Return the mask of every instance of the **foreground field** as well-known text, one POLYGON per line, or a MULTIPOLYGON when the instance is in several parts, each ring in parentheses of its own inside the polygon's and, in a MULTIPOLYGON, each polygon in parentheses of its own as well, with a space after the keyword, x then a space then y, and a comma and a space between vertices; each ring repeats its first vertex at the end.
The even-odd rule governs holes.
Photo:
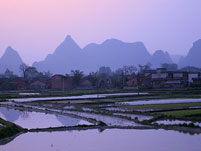
POLYGON ((178 116, 178 118, 183 117, 181 118, 189 117, 193 117, 191 118, 196 117, 198 120, 198 117, 201 121, 201 109, 190 109, 186 110, 179 110, 173 111, 159 112, 160 113, 168 116, 172 116, 177 118, 178 116))
MULTIPOLYGON (((22 92, 10 92, 1 92, 2 95, 0 105, 2 109, 0 116, 6 118, 5 115, 12 117, 16 114, 20 115, 13 121, 9 121, 16 123, 24 128, 24 129, 18 127, 14 133, 13 133, 12 129, 8 136, 14 135, 17 133, 21 132, 25 129, 30 132, 66 131, 70 130, 97 129, 110 129, 114 128, 121 129, 168 129, 192 134, 201 133, 201 127, 199 126, 201 121, 201 91, 198 89, 191 89, 193 90, 186 89, 180 90, 149 90, 138 93, 132 90, 127 91, 113 90, 109 90, 99 91, 105 94, 95 94, 96 90, 92 91, 86 90, 87 91, 59 92, 55 91, 39 92, 22 92), (139 101, 138 102, 142 101, 151 102, 151 100, 157 103, 155 104, 133 105, 125 104, 139 101), (49 116, 48 125, 43 122, 45 126, 40 127, 37 121, 45 121, 49 116), (174 98, 178 100, 185 100, 185 103, 180 102, 172 103, 167 103, 169 99, 174 100, 174 98), (178 120, 170 124, 170 122, 158 122, 163 120, 178 120), (64 125, 58 124, 54 124, 59 121, 53 120, 55 117, 64 125), (34 118, 34 127, 28 123, 33 120, 30 118, 34 118), (165 104, 157 104, 161 99, 164 100, 165 104), (81 98, 81 95, 84 95, 88 97, 81 98), (26 122, 30 127, 26 127, 26 122), (86 122, 77 122, 82 120, 86 122), (30 100, 28 101, 21 101, 23 100, 30 100), (74 96, 71 94, 77 94, 74 96), (189 102, 193 100, 195 102, 189 102), (23 116, 23 118, 18 119, 23 116), (18 113, 14 112, 18 111, 18 113)), ((0 132, 7 133, 7 131, 4 126, 5 119, 0 121, 0 132)), ((3 134, 1 139, 7 137, 3 134)), ((16 128, 13 124, 9 124, 16 128)), ((8 124, 6 127, 10 128, 8 124)))

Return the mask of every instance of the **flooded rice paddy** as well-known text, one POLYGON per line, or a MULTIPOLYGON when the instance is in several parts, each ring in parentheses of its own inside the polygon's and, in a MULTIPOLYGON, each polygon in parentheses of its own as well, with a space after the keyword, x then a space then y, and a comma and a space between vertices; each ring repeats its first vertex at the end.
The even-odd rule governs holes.
MULTIPOLYGON (((159 120, 161 121, 156 121, 157 124, 163 124, 168 125, 172 125, 185 124, 191 124, 192 122, 191 121, 187 121, 175 120, 159 120)), ((201 123, 199 122, 194 122, 193 124, 196 126, 200 126, 201 128, 201 123)))
POLYGON ((136 93, 114 93, 110 94, 94 94, 86 95, 74 96, 58 97, 43 97, 39 98, 41 97, 33 98, 17 98, 9 99, 9 101, 22 102, 40 101, 53 100, 65 100, 80 99, 86 99, 101 98, 106 98, 108 96, 119 96, 134 95, 146 95, 149 93, 138 93, 140 94, 136 93))
POLYGON ((159 100, 149 100, 137 101, 121 102, 120 102, 116 104, 123 105, 144 105, 159 104, 167 104, 182 103, 190 103, 197 102, 201 102, 201 99, 161 99, 159 100))
POLYGON ((0 150, 9 151, 17 150, 24 151, 77 151, 81 150, 84 151, 135 151, 133 150, 140 151, 200 151, 201 145, 201 135, 193 135, 185 134, 173 131, 159 130, 131 130, 113 129, 109 129, 101 132, 97 130, 77 131, 52 132, 28 133, 22 134, 9 143, 4 145, 0 145, 0 150))
MULTIPOLYGON (((11 141, 6 143, 0 142, 0 150, 10 151, 15 150, 28 151, 67 151, 65 150, 76 151, 80 150, 87 151, 120 151, 124 150, 129 151, 137 150, 144 151, 190 151, 188 150, 196 151, 200 151, 201 145, 201 134, 192 133, 195 135, 190 135, 190 133, 184 133, 177 131, 154 128, 148 125, 142 125, 143 122, 136 122, 135 118, 139 121, 149 120, 153 118, 152 114, 138 114, 121 108, 121 105, 136 105, 159 104, 178 103, 197 102, 201 102, 201 99, 170 99, 142 101, 119 102, 108 104, 103 104, 96 102, 92 104, 88 102, 86 104, 82 102, 89 100, 78 100, 83 101, 73 105, 68 103, 68 101, 62 101, 51 104, 51 101, 47 104, 39 102, 26 103, 20 103, 21 102, 27 102, 44 100, 65 100, 89 98, 97 97, 97 95, 89 95, 65 97, 35 98, 31 98, 11 99, 19 103, 5 102, 1 104, 14 105, 23 104, 24 108, 32 106, 32 108, 41 112, 24 111, 0 107, 0 117, 6 120, 28 129, 41 128, 86 125, 93 125, 84 119, 91 119, 105 123, 107 127, 101 126, 94 129, 87 128, 84 130, 79 129, 60 131, 44 132, 40 131, 36 132, 31 131, 20 135, 11 141), (42 112, 48 110, 48 114, 42 112)), ((192 121, 166 120, 159 120, 154 123, 167 125, 184 124, 182 123, 190 124, 192 121)), ((110 94, 103 94, 98 96, 99 98, 110 96, 110 94)), ((201 123, 193 123, 196 125, 201 126, 201 123)), ((121 93, 114 95, 123 95, 121 93)), ((130 95, 135 95, 134 93, 130 93, 130 95)), ((125 95, 129 95, 128 93, 124 93, 125 95)))
POLYGON ((149 120, 153 118, 153 116, 139 115, 134 114, 122 113, 113 113, 113 115, 121 116, 126 117, 128 117, 132 119, 136 119, 136 117, 139 121, 148 120, 149 120))
POLYGON ((69 126, 86 125, 90 125, 92 124, 87 121, 69 116, 56 114, 49 114, 37 112, 33 112, 23 111, 13 109, 9 109, 4 107, 0 107, 0 117, 6 120, 14 123, 24 128, 30 129, 35 128, 43 128, 54 127, 69 126))

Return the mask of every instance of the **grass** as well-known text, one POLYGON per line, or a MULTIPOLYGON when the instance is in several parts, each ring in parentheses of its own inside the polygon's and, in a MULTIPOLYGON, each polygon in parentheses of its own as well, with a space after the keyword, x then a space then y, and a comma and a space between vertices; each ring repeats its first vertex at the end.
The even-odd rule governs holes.
POLYGON ((10 137, 14 135, 15 135, 23 130, 22 128, 18 126, 13 123, 6 121, 0 118, 0 123, 5 126, 0 126, 0 140, 5 138, 10 137))
POLYGON ((201 106, 201 102, 195 102, 191 103, 176 103, 172 104, 174 103, 170 104, 158 104, 142 105, 132 105, 122 106, 125 108, 142 109, 146 109, 144 110, 149 109, 170 109, 179 108, 183 108, 194 107, 201 106))
POLYGON ((197 116, 201 116, 201 109, 193 109, 191 110, 181 110, 173 111, 159 112, 158 113, 168 116, 179 117, 188 117, 197 116))

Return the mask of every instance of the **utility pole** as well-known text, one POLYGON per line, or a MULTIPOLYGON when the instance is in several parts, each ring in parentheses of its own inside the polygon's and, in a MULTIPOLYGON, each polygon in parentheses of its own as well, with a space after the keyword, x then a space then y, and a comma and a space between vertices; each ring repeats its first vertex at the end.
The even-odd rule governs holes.
POLYGON ((64 77, 62 78, 63 80, 62 82, 63 86, 63 94, 64 92, 64 77))

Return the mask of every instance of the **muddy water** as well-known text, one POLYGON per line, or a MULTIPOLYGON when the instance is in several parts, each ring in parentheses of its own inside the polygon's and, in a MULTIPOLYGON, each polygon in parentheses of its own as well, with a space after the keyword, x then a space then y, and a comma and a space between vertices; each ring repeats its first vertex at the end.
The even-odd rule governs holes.
POLYGON ((157 130, 131 130, 109 129, 111 130, 106 130, 102 132, 95 130, 63 132, 41 133, 29 133, 23 134, 19 136, 9 143, 5 145, 0 145, 0 150, 9 151, 17 150, 24 151, 200 151, 201 145, 201 135, 193 135, 185 134, 173 131, 157 130))
POLYGON ((69 126, 74 126, 83 124, 90 125, 90 123, 86 121, 68 116, 60 115, 48 114, 36 112, 30 112, 17 110, 13 109, 9 109, 4 107, 0 107, 0 117, 8 121, 13 122, 16 124, 21 126, 21 127, 30 129, 33 128, 46 128, 50 127, 69 126))

